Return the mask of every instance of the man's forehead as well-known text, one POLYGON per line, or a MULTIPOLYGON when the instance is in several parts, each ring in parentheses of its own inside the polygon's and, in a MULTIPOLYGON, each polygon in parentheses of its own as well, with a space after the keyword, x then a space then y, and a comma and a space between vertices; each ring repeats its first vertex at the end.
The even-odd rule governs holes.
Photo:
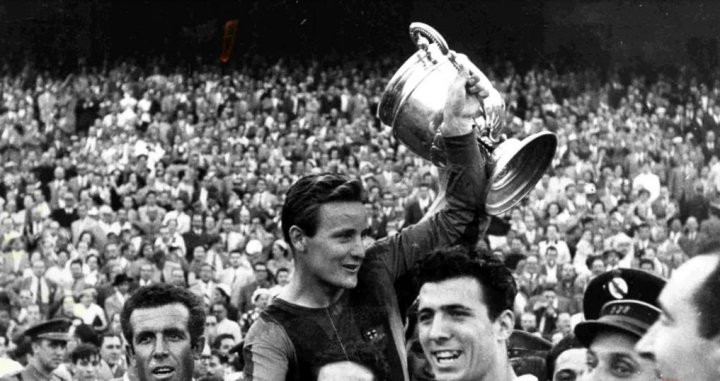
POLYGON ((189 311, 184 305, 177 303, 160 306, 147 308, 140 308, 135 310, 131 313, 130 320, 131 325, 136 333, 142 331, 161 331, 170 328, 175 328, 186 329, 189 317, 189 311))
POLYGON ((442 308, 443 306, 458 305, 464 306, 469 308, 478 307, 484 305, 480 283, 475 279, 471 277, 459 277, 436 282, 429 282, 422 285, 419 295, 419 309, 428 308, 442 308))
POLYGON ((659 300, 664 307, 670 307, 679 301, 692 295, 696 292, 696 288, 707 278, 709 274, 715 270, 718 265, 720 258, 718 254, 696 256, 688 261, 676 270, 659 296, 659 300))
POLYGON ((360 218, 364 222, 364 217, 366 214, 366 210, 363 204, 359 202, 332 202, 321 205, 319 212, 320 220, 319 227, 324 227, 328 229, 338 228, 342 224, 351 224, 355 222, 360 218))

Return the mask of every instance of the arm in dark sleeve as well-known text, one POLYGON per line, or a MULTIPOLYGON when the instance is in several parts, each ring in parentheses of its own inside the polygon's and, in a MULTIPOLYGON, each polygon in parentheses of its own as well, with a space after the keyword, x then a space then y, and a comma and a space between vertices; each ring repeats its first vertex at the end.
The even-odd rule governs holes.
POLYGON ((408 227, 398 234, 379 241, 368 249, 368 253, 376 253, 384 262, 393 279, 397 279, 411 268, 415 262, 427 255, 435 248, 463 243, 471 244, 478 239, 480 222, 488 223, 489 219, 484 212, 484 207, 488 177, 486 166, 488 152, 481 151, 474 131, 466 135, 444 138, 447 155, 447 185, 445 197, 446 205, 440 211, 425 218, 415 225, 408 227))
POLYGON ((242 353, 245 365, 243 369, 244 380, 255 381, 286 381, 290 358, 294 355, 294 348, 291 341, 282 327, 276 323, 267 321, 261 318, 257 320, 251 327, 245 339, 242 353))

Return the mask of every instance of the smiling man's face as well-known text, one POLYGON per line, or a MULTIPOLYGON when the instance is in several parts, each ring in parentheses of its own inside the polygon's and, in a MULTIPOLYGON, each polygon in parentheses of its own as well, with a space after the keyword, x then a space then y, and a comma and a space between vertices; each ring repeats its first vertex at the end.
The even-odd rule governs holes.
POLYGON ((190 333, 188 329, 189 311, 184 305, 177 303, 152 308, 138 309, 132 312, 130 319, 133 334, 132 342, 139 381, 186 381, 192 378, 194 364, 190 333))
POLYGON ((494 366, 494 361, 498 358, 500 325, 498 321, 490 320, 481 285, 476 279, 469 277, 459 277, 435 283, 425 283, 419 292, 418 326, 420 342, 430 362, 434 374, 438 380, 479 380, 486 376, 494 366))
POLYGON ((302 231, 302 251, 298 258, 306 263, 304 267, 308 269, 319 284, 335 289, 353 289, 357 284, 359 270, 365 256, 364 238, 367 227, 367 215, 364 206, 358 202, 332 202, 321 205, 319 213, 319 223, 314 236, 305 235, 302 231))

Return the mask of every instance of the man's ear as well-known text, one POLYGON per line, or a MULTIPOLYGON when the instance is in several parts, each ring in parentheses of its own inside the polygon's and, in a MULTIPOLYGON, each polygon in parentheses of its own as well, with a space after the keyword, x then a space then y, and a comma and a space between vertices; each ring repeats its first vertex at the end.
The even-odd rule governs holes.
POLYGON ((292 245, 298 252, 304 252, 305 250, 306 241, 307 237, 304 232, 300 227, 294 225, 289 228, 289 234, 292 245))
POLYGON ((505 341, 509 340, 514 328, 515 319, 513 311, 508 310, 504 310, 496 319, 495 323, 496 335, 496 339, 501 341, 505 341))
POLYGON ((200 356, 202 353, 205 346, 205 338, 204 336, 200 336, 196 341, 196 342, 192 349, 195 356, 200 356))

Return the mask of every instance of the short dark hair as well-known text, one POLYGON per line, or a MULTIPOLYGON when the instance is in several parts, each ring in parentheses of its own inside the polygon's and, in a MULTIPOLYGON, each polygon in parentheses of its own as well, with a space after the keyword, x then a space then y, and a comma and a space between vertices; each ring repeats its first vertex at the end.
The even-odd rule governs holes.
POLYGON ((488 256, 477 258, 471 258, 467 248, 463 246, 454 246, 454 247, 438 249, 429 257, 420 263, 416 271, 418 284, 422 286, 426 283, 436 283, 455 278, 468 277, 476 279, 482 287, 483 301, 487 306, 489 318, 494 321, 503 311, 508 310, 512 311, 517 291, 517 285, 511 272, 501 261, 488 256))
POLYGON ((641 258, 639 262, 639 266, 641 269, 644 264, 648 264, 651 265, 651 266, 654 271, 655 267, 655 263, 653 260, 645 258, 641 258))
POLYGON ((102 334, 99 339, 99 346, 102 347, 106 339, 111 338, 118 338, 122 345, 122 338, 119 334, 111 332, 107 332, 103 334, 102 334))
POLYGON ((234 342, 235 338, 232 334, 226 333, 217 336, 214 340, 212 344, 212 348, 215 349, 219 349, 221 345, 223 340, 228 339, 232 339, 234 342))
POLYGON ((568 350, 573 349, 585 348, 581 342, 572 333, 562 339, 558 343, 554 345, 548 353, 546 359, 546 374, 548 380, 552 380, 555 367, 555 363, 558 357, 564 352, 568 350))
POLYGON ((189 312, 188 329, 190 336, 192 346, 196 346, 203 332, 206 313, 201 299, 187 289, 163 283, 157 283, 137 289, 124 304, 121 314, 121 324, 122 330, 130 348, 133 348, 133 328, 130 322, 131 315, 134 310, 139 309, 159 307, 176 303, 181 304, 187 308, 189 312))
POLYGON ((87 343, 81 343, 74 348, 70 355, 71 361, 74 364, 81 360, 90 360, 95 356, 99 361, 99 350, 95 345, 87 343))
MULTIPOLYGON (((720 309, 716 308, 720 300, 717 291, 720 287, 720 259, 715 267, 701 284, 692 296, 692 301, 698 309, 698 332, 700 336, 706 339, 712 339, 720 334, 720 309)), ((717 256, 719 254, 710 254, 717 256)))
POLYGON ((302 229, 307 236, 314 236, 319 222, 319 210, 322 204, 333 202, 362 202, 362 186, 359 180, 348 178, 337 174, 325 173, 324 174, 305 176, 292 185, 287 193, 285 202, 282 209, 281 223, 285 241, 294 249, 289 234, 289 229, 294 225, 302 229))

